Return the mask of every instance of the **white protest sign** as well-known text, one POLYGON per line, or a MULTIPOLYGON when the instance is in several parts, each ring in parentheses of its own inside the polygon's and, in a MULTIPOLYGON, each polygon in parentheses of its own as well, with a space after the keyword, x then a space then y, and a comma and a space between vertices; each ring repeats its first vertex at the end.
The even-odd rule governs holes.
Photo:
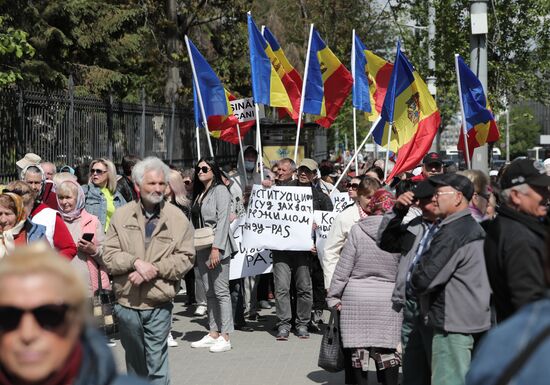
POLYGON ((277 250, 290 250, 301 251, 310 250, 313 246, 312 234, 313 210, 312 191, 310 187, 284 187, 280 186, 268 188, 263 188, 259 185, 254 185, 250 197, 245 224, 243 228, 243 243, 246 248, 277 250))
MULTIPOLYGON (((232 107, 233 111, 233 115, 237 117, 240 122, 254 121, 256 119, 255 112, 255 108, 253 98, 245 98, 243 99, 231 100, 230 103, 232 107)), ((259 109, 260 118, 262 118, 266 115, 264 113, 263 104, 259 109)))
POLYGON ((354 203, 347 192, 341 192, 336 190, 330 195, 333 205, 333 211, 338 213, 344 210, 344 208, 350 204, 354 203))
POLYGON ((325 243, 332 226, 334 219, 338 214, 337 212, 321 211, 314 211, 314 221, 316 225, 315 233, 316 237, 316 247, 318 256, 321 261, 323 260, 325 243))
POLYGON ((242 234, 246 217, 242 216, 231 223, 231 230, 237 245, 237 252, 231 257, 230 268, 230 280, 272 272, 272 258, 271 251, 269 250, 246 249, 242 244, 242 234))

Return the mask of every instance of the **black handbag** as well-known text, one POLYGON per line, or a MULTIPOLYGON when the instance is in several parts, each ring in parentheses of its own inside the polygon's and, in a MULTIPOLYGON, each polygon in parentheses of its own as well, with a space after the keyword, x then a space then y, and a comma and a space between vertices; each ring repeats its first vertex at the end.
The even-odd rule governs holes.
POLYGON ((330 309, 331 313, 328 325, 324 333, 321 343, 318 361, 318 366, 329 372, 336 372, 344 370, 345 365, 345 361, 343 347, 341 340, 340 333, 339 312, 334 309, 330 309))
POLYGON ((108 337, 114 337, 118 332, 118 320, 114 313, 114 306, 116 302, 115 294, 112 290, 104 289, 102 287, 101 276, 101 272, 98 265, 98 289, 94 292, 92 300, 94 323, 97 328, 103 331, 104 335, 108 337))

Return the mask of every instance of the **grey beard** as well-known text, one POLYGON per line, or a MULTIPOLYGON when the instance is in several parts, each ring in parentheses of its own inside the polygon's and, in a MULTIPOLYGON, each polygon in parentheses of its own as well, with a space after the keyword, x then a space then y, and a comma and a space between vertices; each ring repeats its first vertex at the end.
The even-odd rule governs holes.
POLYGON ((140 198, 150 204, 157 204, 161 203, 164 199, 164 196, 162 195, 158 195, 158 196, 153 193, 149 193, 149 194, 140 196, 142 197, 140 198))

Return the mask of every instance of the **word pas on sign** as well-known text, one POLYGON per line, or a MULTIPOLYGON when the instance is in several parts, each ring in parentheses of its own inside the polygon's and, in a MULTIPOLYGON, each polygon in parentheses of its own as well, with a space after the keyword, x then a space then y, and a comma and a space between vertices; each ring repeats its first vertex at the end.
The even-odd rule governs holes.
POLYGON ((272 256, 270 250, 256 249, 254 248, 246 249, 242 243, 243 228, 244 228, 246 218, 242 216, 231 223, 231 229, 237 245, 237 252, 231 257, 230 270, 230 280, 267 273, 271 272, 272 266, 272 256))

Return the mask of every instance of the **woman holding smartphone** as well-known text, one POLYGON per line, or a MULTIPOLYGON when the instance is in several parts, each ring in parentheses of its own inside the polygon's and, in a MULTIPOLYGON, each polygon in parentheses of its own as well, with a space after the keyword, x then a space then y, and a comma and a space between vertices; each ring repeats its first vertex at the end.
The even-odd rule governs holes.
POLYGON ((206 291, 209 325, 210 332, 200 340, 191 344, 192 348, 208 347, 211 352, 223 352, 232 349, 228 334, 234 331, 231 299, 229 288, 229 269, 230 257, 236 250, 236 245, 230 229, 231 195, 228 188, 223 184, 221 170, 213 158, 202 158, 198 163, 195 170, 193 193, 193 204, 191 210, 191 216, 195 229, 207 227, 211 228, 214 236, 212 246, 196 250, 196 263, 206 291))

